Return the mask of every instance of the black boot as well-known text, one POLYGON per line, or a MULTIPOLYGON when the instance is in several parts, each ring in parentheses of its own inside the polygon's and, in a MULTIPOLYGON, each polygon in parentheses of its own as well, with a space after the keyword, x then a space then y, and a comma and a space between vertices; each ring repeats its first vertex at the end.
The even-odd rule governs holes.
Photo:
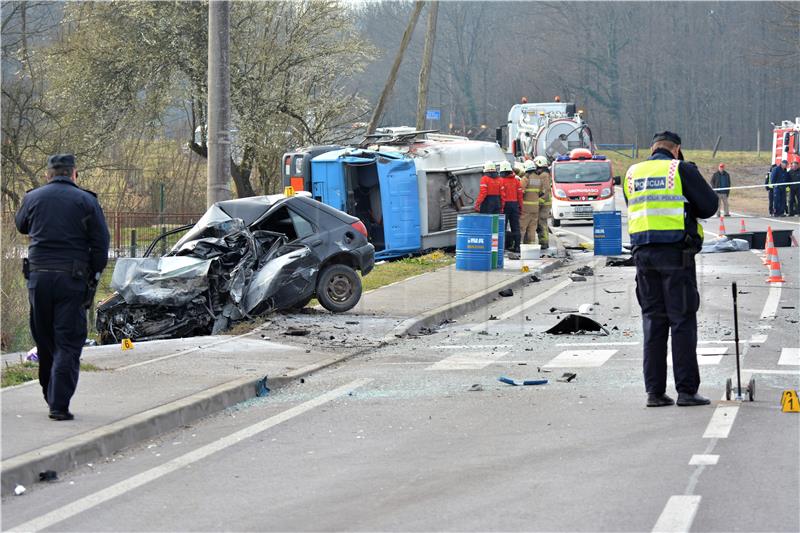
POLYGON ((647 407, 653 407, 670 406, 674 404, 674 400, 670 397, 663 393, 659 394, 648 393, 647 407))
POLYGON ((679 393, 677 403, 678 406, 695 406, 706 405, 710 404, 710 399, 702 396, 696 393, 692 394, 686 393, 679 393))

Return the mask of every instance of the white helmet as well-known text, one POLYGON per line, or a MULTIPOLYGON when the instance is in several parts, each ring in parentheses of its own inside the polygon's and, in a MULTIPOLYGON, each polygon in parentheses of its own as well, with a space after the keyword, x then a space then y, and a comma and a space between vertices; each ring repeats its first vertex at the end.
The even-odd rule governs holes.
POLYGON ((513 172, 511 164, 507 161, 501 161, 499 165, 498 172, 513 172))
POLYGON ((541 168, 545 168, 549 166, 549 161, 547 157, 542 155, 535 157, 533 161, 533 162, 536 167, 541 168))
POLYGON ((495 163, 492 161, 487 161, 484 163, 483 172, 489 173, 487 172, 496 172, 497 170, 495 163))
POLYGON ((532 160, 526 160, 523 165, 525 173, 526 172, 532 172, 536 167, 536 166, 532 160))
POLYGON ((523 173, 524 171, 524 166, 522 162, 515 162, 513 166, 513 170, 515 174, 519 175, 523 173))

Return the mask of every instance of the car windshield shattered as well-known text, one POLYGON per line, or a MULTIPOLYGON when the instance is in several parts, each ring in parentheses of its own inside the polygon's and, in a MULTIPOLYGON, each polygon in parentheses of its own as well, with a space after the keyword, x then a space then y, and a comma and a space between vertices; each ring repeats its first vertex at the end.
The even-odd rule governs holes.
POLYGON ((318 202, 305 198, 291 198, 276 202, 274 196, 215 203, 196 224, 163 257, 119 258, 114 270, 111 285, 116 292, 98 306, 96 325, 102 343, 115 343, 123 339, 148 340, 218 333, 227 330, 232 323, 273 311, 302 307, 316 295, 320 282, 327 298, 319 297, 322 304, 333 302, 333 311, 347 310, 357 303, 361 293, 360 280, 351 267, 367 272, 372 268, 374 248, 366 242, 366 237, 347 224, 350 220, 330 216, 331 207, 317 214, 310 211, 318 202), (336 242, 335 253, 315 253, 297 229, 300 225, 318 244, 339 226, 344 228, 343 240, 336 242), (321 269, 336 274, 337 285, 320 274, 321 269), (321 231, 313 231, 314 222, 323 227, 321 231))

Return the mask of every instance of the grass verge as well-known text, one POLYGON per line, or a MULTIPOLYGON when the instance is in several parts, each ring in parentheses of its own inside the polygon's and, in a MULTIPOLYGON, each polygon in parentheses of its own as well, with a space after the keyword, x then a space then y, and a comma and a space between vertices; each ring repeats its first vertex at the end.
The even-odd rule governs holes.
MULTIPOLYGON (((21 384, 29 381, 38 380, 38 364, 31 362, 21 362, 23 363, 10 364, 6 363, 0 372, 0 388, 4 388, 21 384)), ((84 372, 95 372, 104 370, 90 363, 80 363, 80 370, 84 372)))

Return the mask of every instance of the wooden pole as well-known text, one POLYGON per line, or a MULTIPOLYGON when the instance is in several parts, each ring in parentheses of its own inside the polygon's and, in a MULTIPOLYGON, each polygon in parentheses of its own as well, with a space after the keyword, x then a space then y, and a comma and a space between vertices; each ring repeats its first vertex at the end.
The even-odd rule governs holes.
POLYGON ((761 137, 760 128, 758 128, 757 131, 757 156, 760 157, 761 149, 761 137))
POLYGON ((714 147, 712 155, 712 159, 714 159, 716 156, 717 151, 720 143, 721 141, 721 136, 718 136, 715 144, 714 147))
POLYGON ((402 40, 382 93, 370 119, 369 125, 367 129, 367 133, 373 133, 383 113, 385 105, 393 89, 401 62, 412 35, 424 3, 422 0, 416 2, 407 27, 403 35, 402 40))
POLYGON ((438 10, 438 0, 428 1, 429 7, 422 66, 419 77, 417 110, 416 119, 416 129, 420 130, 424 129, 425 123, 429 82, 431 68, 435 41, 438 10))

